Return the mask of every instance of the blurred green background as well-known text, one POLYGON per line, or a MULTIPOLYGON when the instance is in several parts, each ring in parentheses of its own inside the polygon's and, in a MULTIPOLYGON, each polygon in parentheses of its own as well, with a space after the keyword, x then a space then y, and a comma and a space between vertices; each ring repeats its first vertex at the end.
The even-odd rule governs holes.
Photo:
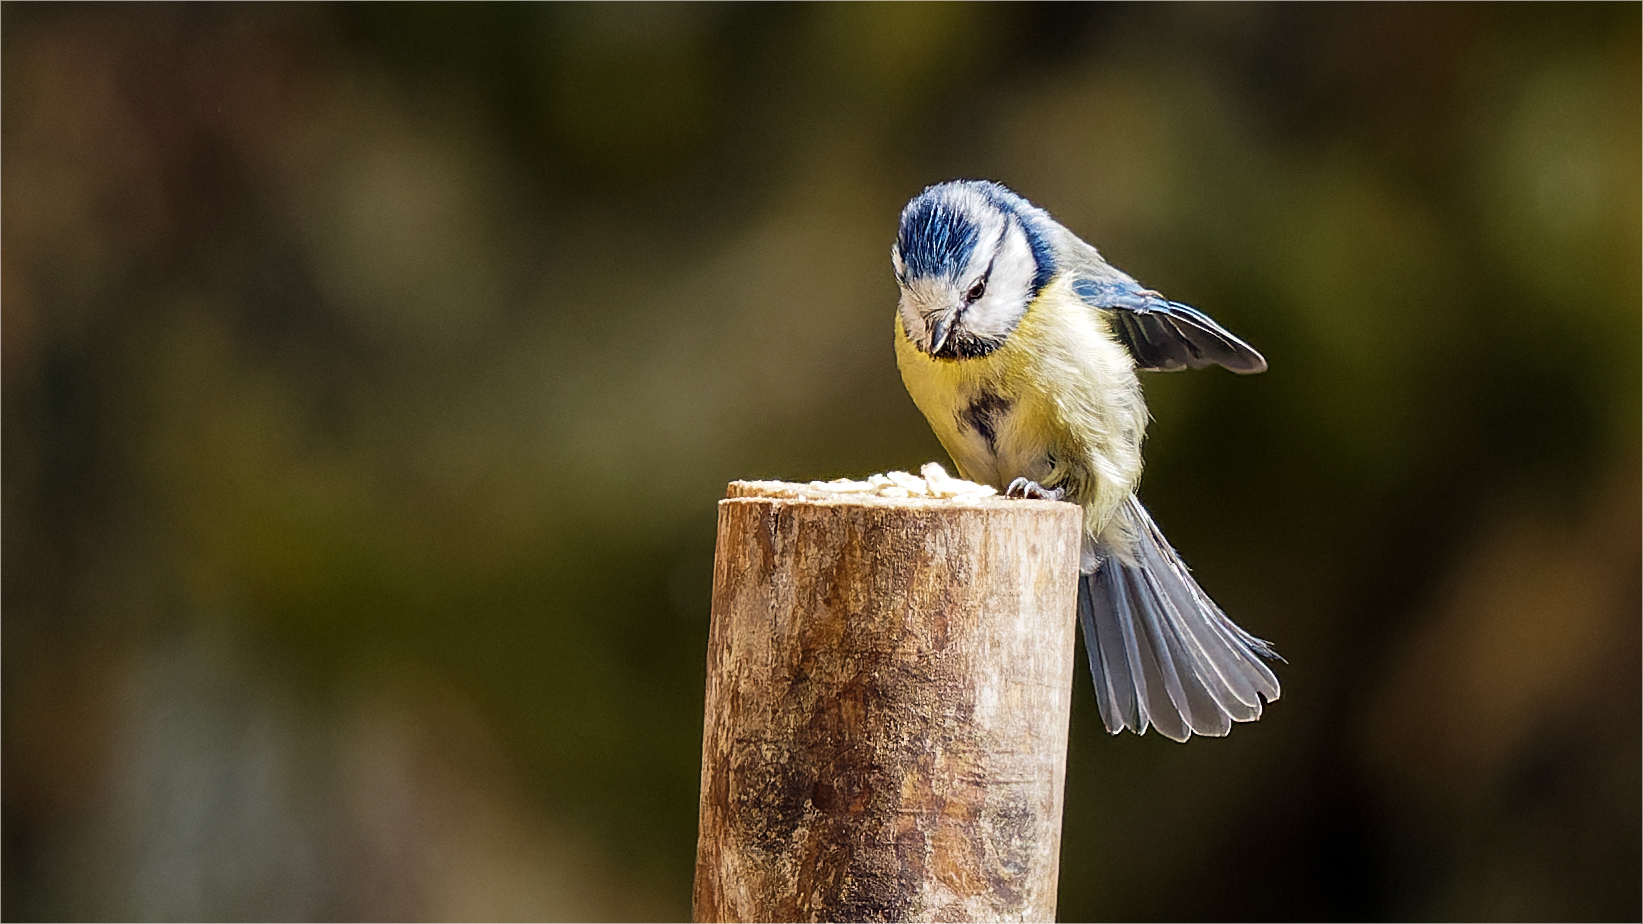
POLYGON ((926 184, 954 177, 994 177, 1033 199, 1146 283, 1208 312, 1264 351, 1272 371, 1247 380, 1216 371, 1145 378, 1155 421, 1142 495, 1209 590, 1242 625, 1278 644, 1285 695, 1260 723, 1187 745, 1103 734, 1083 665, 1077 675, 1061 878, 1063 919, 1631 919, 1640 908, 1640 250, 1640 5, 1562 5, 43 5, 0 5, 3 185, 3 915, 8 919, 679 919, 689 914, 715 501, 735 477, 850 477, 944 458, 893 368, 890 247, 900 206, 926 184))

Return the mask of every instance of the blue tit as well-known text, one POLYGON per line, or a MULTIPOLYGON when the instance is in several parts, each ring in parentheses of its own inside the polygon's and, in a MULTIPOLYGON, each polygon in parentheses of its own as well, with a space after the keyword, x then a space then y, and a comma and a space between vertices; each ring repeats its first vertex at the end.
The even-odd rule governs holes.
POLYGON ((1085 514, 1078 610, 1101 714, 1109 733, 1150 727, 1177 742, 1198 735, 1225 736, 1233 721, 1254 721, 1279 694, 1279 682, 1263 659, 1277 657, 1269 644, 1235 625, 1199 586, 1135 495, 1142 470, 1142 442, 1148 418, 1136 370, 1170 371, 1218 365, 1242 374, 1263 372, 1267 363, 1259 353, 1202 313, 1145 288, 1041 210, 999 183, 955 180, 926 189, 903 210, 891 258, 900 294, 895 330, 896 357, 906 388, 964 477, 1016 496, 1064 499, 1080 504, 1085 514))

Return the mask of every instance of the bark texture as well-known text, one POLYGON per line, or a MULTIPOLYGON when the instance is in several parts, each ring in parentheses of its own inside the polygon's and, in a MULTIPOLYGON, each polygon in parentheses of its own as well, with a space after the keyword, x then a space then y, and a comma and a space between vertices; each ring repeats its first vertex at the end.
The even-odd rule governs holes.
POLYGON ((697 921, 1005 921, 1054 919, 1074 639, 1081 513, 1071 504, 991 498, 939 499, 835 496, 796 485, 736 482, 720 505, 708 660, 699 840, 693 913, 697 921))

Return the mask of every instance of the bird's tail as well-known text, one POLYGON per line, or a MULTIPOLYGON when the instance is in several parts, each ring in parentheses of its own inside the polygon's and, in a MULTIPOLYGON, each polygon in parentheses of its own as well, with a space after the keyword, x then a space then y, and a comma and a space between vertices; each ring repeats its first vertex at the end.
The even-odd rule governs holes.
POLYGON ((1134 495, 1118 511, 1120 529, 1134 538, 1129 555, 1109 550, 1098 568, 1080 579, 1079 612, 1101 714, 1109 734, 1128 728, 1143 734, 1150 725, 1172 740, 1185 741, 1191 734, 1224 736, 1233 722, 1259 719, 1264 703, 1279 699, 1279 682, 1262 659, 1278 657, 1269 644, 1236 626, 1202 590, 1134 495))

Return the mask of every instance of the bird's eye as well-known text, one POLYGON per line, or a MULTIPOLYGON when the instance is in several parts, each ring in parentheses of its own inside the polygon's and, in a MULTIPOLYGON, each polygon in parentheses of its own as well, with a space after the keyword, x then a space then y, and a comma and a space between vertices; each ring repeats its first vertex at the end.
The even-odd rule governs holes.
POLYGON ((986 278, 979 280, 966 292, 965 297, 966 301, 972 303, 980 299, 985 294, 986 278))

